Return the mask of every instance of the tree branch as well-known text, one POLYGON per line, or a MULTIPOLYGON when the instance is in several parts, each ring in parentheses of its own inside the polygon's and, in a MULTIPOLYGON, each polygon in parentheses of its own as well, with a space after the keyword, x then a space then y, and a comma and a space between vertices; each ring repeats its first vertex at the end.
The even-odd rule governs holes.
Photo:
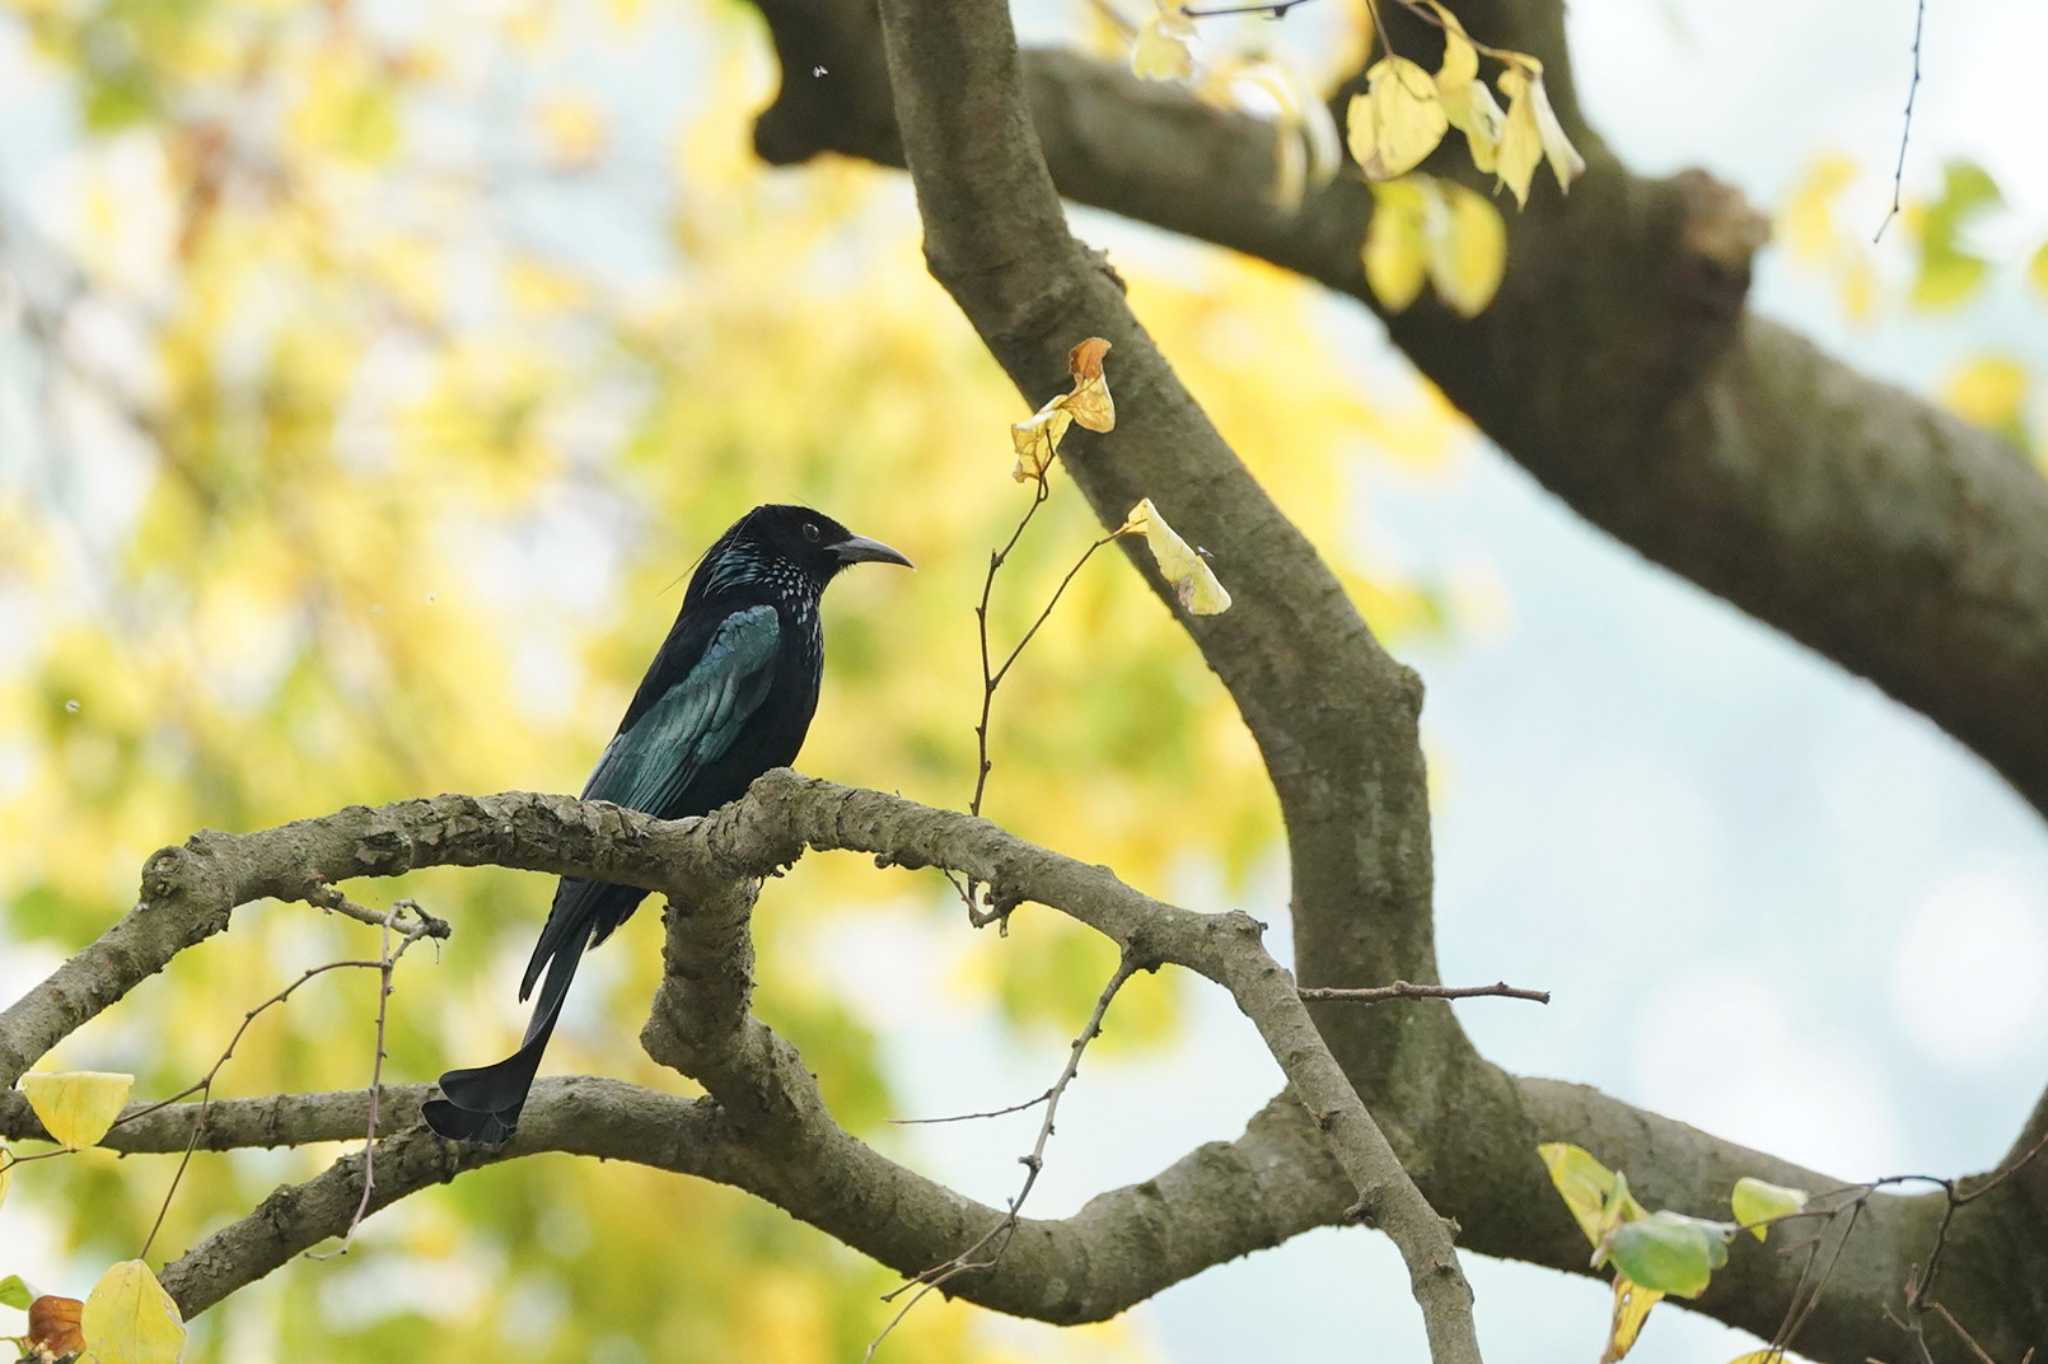
MULTIPOLYGON (((1182 963, 1224 984, 1271 1043, 1293 1087, 1318 1115, 1311 1123, 1293 1101, 1270 1105, 1235 1147, 1206 1146, 1144 1186, 1060 1223, 1021 1223, 1000 1271, 963 1277, 954 1288, 990 1305, 1056 1320, 1099 1319, 1206 1265, 1334 1219, 1343 1206, 1321 1178, 1283 1187, 1280 1176, 1307 1166, 1343 1172, 1336 1187, 1402 1233, 1417 1197, 1366 1113, 1312 1027, 1287 975, 1259 945, 1259 925, 1242 914, 1202 915, 1152 900, 1097 869, 1022 843, 983 821, 890 797, 812 782, 785 771, 761 779, 747 798, 706 819, 665 824, 607 805, 519 793, 481 798, 446 796, 373 810, 359 807, 257 834, 199 836, 209 874, 150 903, 173 938, 199 938, 245 889, 486 862, 670 889, 668 970, 645 1036, 650 1053, 705 1080, 712 1099, 690 1104, 607 1082, 575 1080, 544 1084, 515 1142, 501 1152, 443 1144, 416 1125, 376 1144, 377 1185, 365 1194, 362 1153, 347 1156, 313 1181, 285 1189, 169 1266, 163 1280, 189 1315, 407 1193, 507 1156, 554 1149, 632 1159, 720 1179, 757 1192, 909 1273, 967 1242, 1004 1216, 887 1162, 834 1123, 796 1051, 746 1013, 753 953, 746 929, 756 881, 810 848, 859 848, 908 866, 940 865, 975 876, 1010 898, 1054 905, 1115 939, 1132 960, 1182 963), (1270 1210, 1262 1220, 1237 1216, 1247 1196, 1270 1210), (1172 1225, 1173 1255, 1151 1252, 1172 1225), (291 854, 312 865, 292 873, 291 854)), ((143 1151, 329 1140, 362 1130, 369 1096, 350 1093, 214 1103, 194 1141, 195 1105, 141 1106, 107 1138, 113 1149, 143 1151)), ((0 1095, 0 1131, 15 1138, 42 1134, 24 1100, 0 1095)), ((379 1101, 394 1122, 415 1122, 424 1087, 382 1090, 379 1101)), ((110 971, 105 940, 78 953, 52 981, 110 971)), ((158 853, 151 874, 171 881, 192 873, 193 856, 158 853)), ((36 1017, 48 981, 16 1005, 20 1018, 36 1017)), ((1431 1285, 1462 1281, 1431 1264, 1431 1285)), ((1449 1245, 1433 1215, 1423 1225, 1449 1245)))
MULTIPOLYGON (((1472 34, 1541 56, 1549 92, 1591 166, 1566 200, 1544 192, 1510 220, 1510 269, 1497 302, 1469 322, 1427 302, 1387 321, 1393 341, 1507 453, 1583 516, 1651 558, 1868 679, 1972 747, 2038 809, 2048 812, 2048 720, 2038 702, 2039 679, 2048 673, 2048 485, 2006 441, 1827 356, 1789 329, 1744 313, 1751 257, 1766 225, 1733 190, 1697 172, 1655 181, 1630 175, 1577 117, 1557 4, 1466 3, 1457 9, 1472 34)), ((1341 180, 1290 215, 1256 192, 1276 174, 1271 126, 1204 104, 1184 90, 1065 52, 1030 52, 1023 63, 1037 131, 1059 192, 1073 199, 1266 259, 1374 306, 1358 256, 1371 206, 1365 187, 1341 180)), ((832 150, 900 166, 901 140, 880 97, 873 0, 758 0, 788 70, 800 44, 829 44, 835 55, 831 81, 790 80, 756 127, 756 149, 778 164, 832 150)), ((1388 6, 1397 47, 1427 63, 1440 39, 1388 6)), ((1209 539, 1209 547, 1234 558, 1240 541, 1209 539)), ((1033 390, 1053 391, 1041 364, 1033 390)))
MULTIPOLYGON (((1411 851, 1427 842, 1427 802, 1414 726, 1420 685, 1378 647, 1313 549, 1263 494, 1184 389, 1125 304, 1119 282, 1072 238, 1033 130, 1005 0, 882 0, 881 13, 890 87, 924 229, 926 261, 1029 402, 1059 387, 1069 347, 1080 337, 1103 336, 1118 350, 1122 430, 1145 433, 1137 439, 1091 441, 1070 434, 1063 456, 1106 527, 1117 526, 1138 498, 1151 494, 1194 541, 1239 551, 1227 559, 1239 606, 1221 616, 1185 621, 1244 712, 1287 805, 1307 728, 1269 709, 1280 694, 1321 709, 1334 694, 1384 704, 1350 709, 1346 720, 1384 716, 1361 727, 1370 750, 1357 765, 1383 779, 1355 827, 1352 853, 1395 865, 1396 923, 1428 940, 1428 866, 1411 851), (1292 647, 1304 637, 1318 641, 1312 652, 1292 647)), ((1257 1024, 1303 1102, 1328 1126, 1363 1206, 1372 1209, 1405 1258, 1435 1359, 1478 1359, 1469 1292, 1444 1224, 1414 1186, 1292 990, 1271 988, 1280 968, 1269 961, 1255 981, 1233 964, 1222 972, 1161 949, 1148 922, 1144 948, 1194 967, 1225 985, 1257 1024)), ((1172 600, 1156 570, 1146 569, 1156 592, 1172 600)), ((1332 816, 1325 789, 1312 817, 1332 816)), ((1111 931, 1129 951, 1139 945, 1111 931)))
MULTIPOLYGON (((1266 1018, 1261 1031, 1284 1053, 1307 1041, 1298 1011, 1260 997, 1294 990, 1241 915, 1203 916, 1150 899, 1098 869, 1026 843, 983 820, 779 772, 712 819, 665 824, 601 804, 525 794, 445 797, 340 813, 256 834, 201 836, 213 866, 264 866, 288 884, 283 849, 294 849, 332 881, 436 865, 499 865, 642 884, 697 887, 753 877, 808 848, 856 850, 905 867, 944 866, 991 882, 1003 897, 1058 906, 1133 950, 1216 970, 1266 1018)), ((373 1209, 482 1164, 548 1150, 627 1160, 745 1188, 908 1275, 970 1244, 1005 1216, 885 1159, 831 1121, 800 1058, 750 1018, 732 1035, 765 1059, 761 1081, 703 1068, 712 1100, 684 1100, 589 1076, 539 1084, 515 1142, 501 1153, 442 1147, 414 1124, 428 1086, 386 1086, 373 1209)), ((1328 1133, 1290 1092, 1267 1104, 1236 1142, 1204 1144, 1144 1184, 1102 1194, 1067 1220, 1022 1220, 999 1273, 964 1277, 948 1287, 991 1308, 1055 1322, 1098 1321, 1215 1264, 1346 1218, 1371 1144, 1332 1150, 1350 1128, 1342 1093, 1328 1133)), ((1532 1147, 1541 1139, 1574 1139, 1623 1170, 1648 1203, 1722 1216, 1729 1187, 1743 1174, 1816 1190, 1843 1184, 1571 1084, 1512 1078, 1486 1067, 1447 1077, 1442 1117, 1401 1114, 1400 1139, 1427 1138, 1417 1172, 1435 1204, 1459 1218, 1468 1247, 1586 1273, 1584 1239, 1549 1189, 1532 1147)), ((2048 1318, 2048 1276, 2040 1273, 2034 1163, 1999 1190, 1958 1210, 1946 1241, 1943 1300, 1995 1352, 2039 1337, 2048 1318)), ((1944 1210, 1940 1195, 1874 1198, 1801 1342, 1811 1357, 1861 1358, 1896 1343, 1881 1316, 1944 1210)), ((188 1316, 347 1225, 361 1196, 359 1152, 266 1211, 236 1239, 215 1238, 165 1271, 188 1316)), ((367 1094, 360 1092, 216 1100, 196 1144, 202 1150, 357 1139, 367 1123, 367 1094)), ((1777 1255, 1736 1255, 1699 1309, 1768 1336, 1790 1295, 1797 1269, 1777 1255)), ((196 1106, 185 1103, 123 1120, 104 1144, 129 1153, 183 1151, 196 1106)), ((1290 1084, 1319 1116, 1336 1081, 1315 1049, 1289 1063, 1290 1084)), ((686 961, 711 996, 728 987, 688 943, 701 927, 671 915, 671 971, 686 961)), ((45 1136, 20 1094, 0 1092, 0 1139, 45 1136)), ((221 904, 188 895, 161 904, 202 924, 227 918, 221 904)), ((71 959, 79 971, 108 957, 102 942, 71 959)), ((646 1033, 660 1056, 664 1026, 665 1001, 646 1033)), ((708 1017, 740 1018, 732 1001, 707 1006, 708 1017)), ((223 894, 235 876, 201 879, 223 894)), ((1396 1021, 1421 1011, 1366 1010, 1396 1021)))

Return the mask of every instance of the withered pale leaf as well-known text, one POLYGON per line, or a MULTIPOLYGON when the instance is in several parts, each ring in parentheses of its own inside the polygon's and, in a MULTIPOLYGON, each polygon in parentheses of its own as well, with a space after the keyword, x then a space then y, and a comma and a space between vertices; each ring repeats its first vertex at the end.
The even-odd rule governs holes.
POLYGON ((1069 353, 1069 368, 1075 386, 1064 401, 1075 422, 1089 430, 1103 433, 1114 429, 1115 422, 1114 407, 1104 371, 1104 359, 1112 344, 1103 338, 1091 337, 1076 345, 1069 353))
POLYGON ((29 1306, 27 1339, 30 1346, 46 1351, 53 1357, 59 1358, 83 1352, 87 1344, 80 1328, 83 1302, 77 1299, 47 1295, 33 1300, 29 1306))
POLYGON ((1159 513, 1151 499, 1147 498, 1134 505, 1117 535, 1142 533, 1162 574, 1172 585, 1182 607, 1192 615, 1213 615, 1228 610, 1232 600, 1210 569, 1206 559, 1177 534, 1159 513))

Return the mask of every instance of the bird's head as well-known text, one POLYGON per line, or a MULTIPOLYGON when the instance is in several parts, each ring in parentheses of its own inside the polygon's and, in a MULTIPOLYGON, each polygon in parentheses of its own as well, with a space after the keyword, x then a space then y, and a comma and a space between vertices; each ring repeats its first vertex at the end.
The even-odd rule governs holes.
POLYGON ((838 521, 809 507, 770 504, 756 507, 732 526, 706 553, 691 584, 691 597, 759 586, 785 591, 805 590, 819 594, 842 568, 858 562, 879 562, 911 567, 909 558, 880 541, 854 534, 838 521))

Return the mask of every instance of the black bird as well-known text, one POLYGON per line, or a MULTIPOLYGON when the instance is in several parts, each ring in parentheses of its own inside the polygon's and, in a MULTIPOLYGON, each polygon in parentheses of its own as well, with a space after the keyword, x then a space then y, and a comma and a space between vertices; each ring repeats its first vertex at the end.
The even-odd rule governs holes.
MULTIPOLYGON (((829 516, 801 506, 763 505, 746 514, 707 551, 691 579, 680 612, 584 789, 583 798, 604 800, 668 820, 706 814, 741 796, 757 776, 795 760, 814 714, 822 675, 823 641, 819 610, 822 593, 841 568, 856 562, 911 563, 886 544, 853 534, 829 516)), ((423 1105, 425 1122, 443 1137, 497 1144, 511 1137, 583 951, 603 941, 649 893, 633 887, 563 877, 521 983, 522 1002, 546 973, 521 1048, 495 1065, 444 1073, 439 1082, 444 1097, 423 1105)))

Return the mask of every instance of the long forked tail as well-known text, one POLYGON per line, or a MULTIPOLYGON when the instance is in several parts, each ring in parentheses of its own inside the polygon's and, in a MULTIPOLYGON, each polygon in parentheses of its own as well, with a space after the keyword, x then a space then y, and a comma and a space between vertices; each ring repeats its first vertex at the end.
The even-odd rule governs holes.
POLYGON ((590 916, 580 914, 547 958, 546 974, 521 1047, 506 1059, 486 1067, 448 1071, 438 1081, 444 1098, 431 1100, 421 1107, 427 1125, 444 1138, 498 1145, 512 1136, 569 988, 595 926, 590 916))

